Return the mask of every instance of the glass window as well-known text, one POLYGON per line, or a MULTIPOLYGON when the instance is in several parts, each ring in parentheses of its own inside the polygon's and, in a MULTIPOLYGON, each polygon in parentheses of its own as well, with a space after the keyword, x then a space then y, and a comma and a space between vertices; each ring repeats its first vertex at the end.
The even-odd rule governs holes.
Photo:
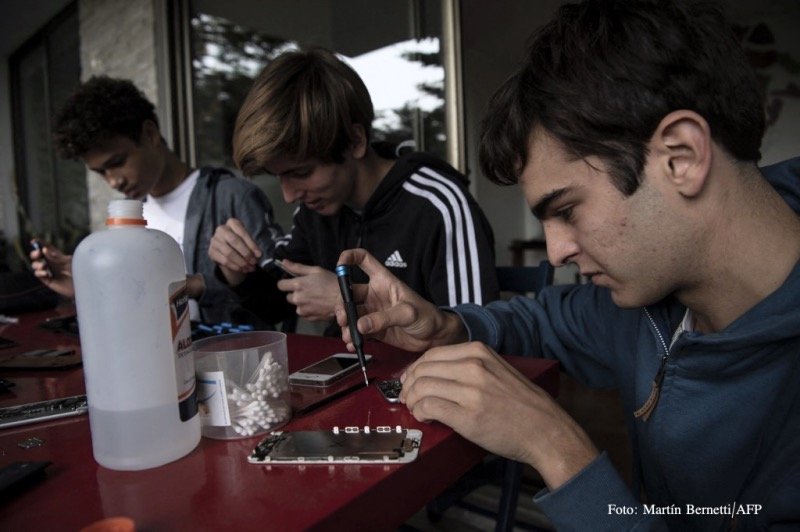
POLYGON ((44 29, 12 56, 10 66, 12 80, 15 157, 22 239, 38 236, 68 251, 89 231, 89 221, 86 176, 82 163, 61 160, 54 151, 51 128, 52 115, 80 81, 79 41, 77 8, 73 5, 47 25, 44 29))
POLYGON ((369 89, 375 109, 374 139, 395 142, 414 140, 417 148, 445 157, 444 88, 444 72, 441 55, 441 6, 439 1, 411 2, 404 0, 383 0, 377 3, 358 0, 307 0, 300 2, 237 0, 218 2, 210 0, 192 0, 191 5, 191 21, 193 106, 195 153, 198 165, 232 166, 231 141, 236 114, 256 75, 277 55, 289 49, 318 45, 336 52, 358 72, 369 89))

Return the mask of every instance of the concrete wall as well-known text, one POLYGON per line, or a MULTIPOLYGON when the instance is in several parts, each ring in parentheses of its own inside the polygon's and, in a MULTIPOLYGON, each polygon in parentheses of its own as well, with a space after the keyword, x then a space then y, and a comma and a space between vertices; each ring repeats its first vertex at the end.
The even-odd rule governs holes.
POLYGON ((69 0, 3 0, 0 21, 0 222, 4 237, 14 240, 18 237, 18 221, 16 211, 15 189, 14 185, 15 179, 13 132, 11 118, 11 95, 9 65, 9 57, 42 27, 50 19, 67 6, 69 0))
POLYGON ((747 51, 757 56, 763 66, 757 68, 758 75, 768 80, 766 91, 768 108, 778 103, 781 107, 778 121, 767 129, 762 144, 762 164, 767 165, 800 155, 800 39, 797 34, 800 27, 800 3, 796 0, 738 0, 726 2, 729 17, 735 22, 752 30, 756 24, 763 23, 768 26, 774 37, 774 44, 758 44, 749 39, 752 33, 747 33, 744 46, 747 51))
POLYGON ((526 40, 534 29, 546 22, 561 2, 557 0, 545 0, 534 2, 526 0, 506 0, 492 4, 496 9, 486 9, 486 3, 480 0, 462 0, 462 25, 465 117, 467 152, 467 165, 470 179, 474 184, 476 198, 484 210, 494 230, 496 257, 498 265, 510 264, 509 244, 512 240, 542 237, 541 227, 531 214, 518 187, 499 187, 482 176, 478 165, 479 125, 489 98, 495 90, 517 67, 523 56, 526 40))
MULTIPOLYGON (((95 75, 105 75, 129 79, 141 89, 150 101, 159 106, 159 80, 157 75, 156 6, 154 0, 81 0, 79 6, 82 76, 84 81, 95 75)), ((114 191, 97 175, 87 171, 87 186, 90 198, 91 230, 95 230, 104 227, 108 202, 114 197, 123 197, 114 191)), ((158 117, 162 122, 165 117, 158 117)))
POLYGON ((0 222, 2 226, 3 236, 7 238, 16 238, 18 234, 18 224, 15 207, 15 194, 14 187, 15 179, 14 156, 12 136, 11 111, 8 64, 7 60, 0 65, 0 222))
MULTIPOLYGON (((549 19, 562 2, 558 0, 500 0, 491 4, 491 8, 482 0, 461 0, 467 152, 467 165, 476 196, 495 230, 497 264, 510 264, 509 243, 514 239, 538 238, 542 236, 540 225, 530 213, 518 187, 498 187, 482 176, 478 166, 478 127, 487 102, 494 90, 512 73, 523 56, 528 35, 549 19)), ((769 79, 768 94, 772 94, 772 100, 781 97, 782 108, 779 121, 768 129, 762 147, 762 164, 768 164, 800 155, 800 42, 796 35, 800 24, 800 3, 796 0, 730 0, 723 3, 732 21, 743 26, 752 26, 762 21, 769 26, 775 37, 774 45, 746 45, 749 50, 757 52, 777 52, 778 59, 758 72, 769 79), (794 83, 794 98, 790 95, 794 83)), ((573 272, 557 272, 558 279, 571 280, 573 272)), ((527 262, 537 261, 545 255, 528 254, 527 262)))

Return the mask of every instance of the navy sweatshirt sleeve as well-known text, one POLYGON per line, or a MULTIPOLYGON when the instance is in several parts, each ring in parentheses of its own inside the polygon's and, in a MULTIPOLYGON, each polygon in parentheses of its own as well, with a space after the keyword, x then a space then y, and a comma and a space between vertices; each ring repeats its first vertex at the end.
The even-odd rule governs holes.
MULTIPOLYGON (((486 306, 462 305, 453 309, 461 318, 467 328, 471 340, 482 341, 499 353, 552 358, 558 359, 567 372, 591 387, 616 387, 616 377, 613 367, 615 334, 631 334, 626 313, 614 305, 607 291, 590 285, 548 287, 536 298, 516 297, 509 301, 497 301, 486 306), (623 330, 615 332, 609 324, 618 323, 623 330)), ((604 452, 574 477, 554 491, 544 490, 533 499, 558 530, 666 530, 666 525, 659 516, 648 514, 612 465, 604 452)))
POLYGON ((522 296, 515 297, 508 301, 496 301, 482 307, 475 305, 459 305, 453 309, 463 320, 471 339, 483 342, 501 354, 531 356, 557 359, 568 373, 587 385, 596 388, 611 388, 617 385, 613 364, 615 360, 615 334, 625 335, 626 313, 614 305, 607 291, 590 285, 560 285, 546 288, 534 299, 522 296), (619 328, 609 327, 609 323, 619 323, 619 328), (598 315, 608 318, 600 320, 598 315))

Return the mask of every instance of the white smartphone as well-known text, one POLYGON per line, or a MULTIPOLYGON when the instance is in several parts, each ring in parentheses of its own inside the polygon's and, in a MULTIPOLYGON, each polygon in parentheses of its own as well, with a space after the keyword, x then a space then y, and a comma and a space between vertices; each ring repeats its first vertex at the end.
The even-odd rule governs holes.
MULTIPOLYGON (((348 353, 337 353, 289 375, 289 384, 295 384, 317 386, 326 386, 359 369, 359 362, 356 354, 348 353)), ((365 355, 365 359, 368 364, 371 359, 372 355, 365 355)))

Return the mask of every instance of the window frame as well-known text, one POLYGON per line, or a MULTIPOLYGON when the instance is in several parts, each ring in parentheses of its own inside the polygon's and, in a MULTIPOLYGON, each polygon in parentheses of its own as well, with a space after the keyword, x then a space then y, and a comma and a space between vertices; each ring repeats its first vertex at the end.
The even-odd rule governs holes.
MULTIPOLYGON (((51 180, 55 199, 52 206, 55 210, 54 217, 57 222, 54 230, 60 232, 62 228, 62 195, 57 166, 62 163, 55 150, 50 130, 55 107, 60 103, 52 101, 51 62, 49 53, 50 37, 55 34, 70 17, 74 17, 79 24, 78 0, 74 0, 60 11, 10 55, 8 60, 11 110, 11 124, 13 144, 14 175, 13 179, 16 190, 13 207, 17 209, 18 235, 22 242, 39 235, 31 234, 32 229, 29 222, 35 215, 31 211, 33 190, 27 158, 28 146, 26 142, 26 117, 23 111, 23 92, 21 72, 23 62, 31 57, 32 53, 40 53, 45 78, 43 84, 45 97, 42 103, 47 121, 47 135, 46 140, 51 166, 50 176, 45 176, 51 180), (19 206, 24 208, 27 221, 23 215, 19 206)), ((89 208, 87 203, 85 215, 85 226, 77 228, 82 232, 89 233, 89 208)), ((71 247, 75 242, 59 242, 59 246, 66 244, 71 247)), ((81 76, 79 59, 78 81, 81 76)))
MULTIPOLYGON (((169 44, 169 53, 172 64, 170 76, 171 91, 176 105, 171 114, 173 121, 174 132, 173 139, 174 149, 179 156, 193 166, 197 165, 193 111, 192 61, 190 15, 190 0, 170 0, 168 10, 172 37, 169 44)), ((442 7, 442 52, 444 73, 444 95, 446 145, 447 161, 462 172, 466 172, 466 135, 464 127, 464 114, 462 72, 460 0, 440 0, 442 7)), ((413 0, 413 4, 418 5, 421 0, 413 0)))

